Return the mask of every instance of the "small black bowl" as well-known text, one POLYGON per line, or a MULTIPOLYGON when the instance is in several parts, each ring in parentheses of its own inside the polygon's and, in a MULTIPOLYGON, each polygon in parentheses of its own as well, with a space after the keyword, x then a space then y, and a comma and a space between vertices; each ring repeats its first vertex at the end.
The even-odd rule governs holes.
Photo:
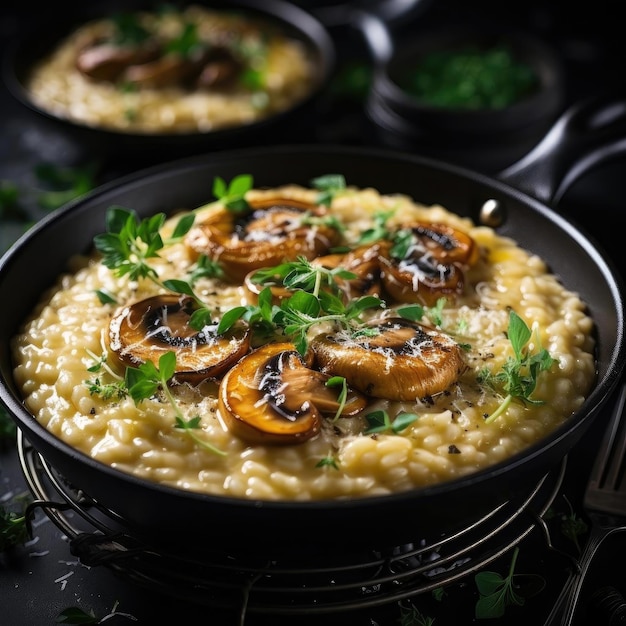
MULTIPOLYGON (((311 121, 318 114, 319 102, 335 68, 336 54, 334 42, 323 23, 310 12, 284 0, 216 0, 210 5, 210 10, 238 11, 252 19, 258 18, 276 27, 287 35, 303 43, 310 56, 314 74, 311 79, 308 94, 289 108, 252 122, 204 131, 164 132, 148 132, 119 130, 88 124, 59 115, 34 102, 27 88, 27 78, 34 64, 52 51, 63 39, 77 28, 92 20, 112 17, 115 13, 141 10, 154 11, 153 6, 140 2, 126 3, 113 1, 104 5, 86 5, 71 12, 71 19, 61 18, 61 23, 49 24, 43 20, 33 19, 34 26, 19 34, 8 44, 3 64, 3 74, 6 85, 13 97, 34 115, 37 123, 51 132, 61 135, 88 153, 114 159, 116 163, 128 161, 148 165, 166 160, 217 150, 274 143, 283 139, 299 137, 305 142, 313 139, 306 134, 315 127, 311 121)), ((183 1, 174 6, 182 9, 188 4, 183 1)))
POLYGON ((396 43, 388 58, 381 60, 375 69, 371 87, 365 107, 367 122, 374 131, 377 143, 385 146, 432 156, 491 173, 500 171, 526 154, 542 138, 563 110, 565 103, 564 71, 559 58, 549 45, 527 33, 458 27, 431 31, 413 37, 410 43, 396 43), (434 53, 462 53, 473 49, 477 55, 495 50, 505 50, 514 63, 531 70, 536 78, 534 89, 503 107, 474 108, 464 105, 435 105, 411 92, 406 83, 407 75, 421 65, 428 56, 434 53))

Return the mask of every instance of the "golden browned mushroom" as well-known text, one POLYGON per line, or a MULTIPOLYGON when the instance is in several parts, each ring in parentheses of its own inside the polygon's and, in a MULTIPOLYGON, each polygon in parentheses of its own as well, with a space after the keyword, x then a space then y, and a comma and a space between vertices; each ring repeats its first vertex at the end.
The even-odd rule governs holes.
POLYGON ((160 53, 158 46, 151 44, 146 44, 139 46, 121 45, 108 42, 98 42, 81 49, 76 58, 76 67, 82 73, 92 79, 100 81, 116 82, 130 66, 147 63, 156 60, 160 53))
POLYGON ((253 304, 257 304, 259 295, 264 288, 269 287, 272 295, 272 304, 279 305, 282 299, 290 297, 293 292, 289 289, 283 286, 280 277, 277 277, 276 282, 271 284, 255 282, 254 277, 257 271, 256 269, 245 276, 243 282, 244 294, 248 303, 253 304))
POLYGON ((167 54, 146 63, 129 65, 120 77, 123 82, 132 84, 142 88, 162 88, 177 85, 183 85, 192 80, 199 70, 198 65, 186 57, 175 54, 167 54))
POLYGON ((307 216, 320 217, 326 214, 326 209, 315 205, 278 197, 254 202, 250 211, 242 215, 225 209, 216 211, 190 230, 185 240, 191 250, 204 254, 220 263, 226 276, 232 281, 241 282, 249 272, 264 267, 271 267, 302 256, 310 260, 324 253, 340 239, 338 230, 329 225, 307 223, 307 216))
POLYGON ((243 69, 242 63, 236 59, 228 48, 224 47, 214 46, 207 54, 203 61, 202 66, 196 80, 196 87, 205 89, 210 88, 223 87, 234 83, 241 73, 243 69))
POLYGON ((379 258, 385 242, 377 242, 370 245, 363 245, 345 253, 339 253, 321 256, 312 261, 312 265, 318 265, 330 269, 334 269, 340 267, 354 274, 355 278, 350 279, 338 278, 336 283, 345 294, 347 300, 366 295, 380 295, 380 263, 379 258))
POLYGON ((360 335, 352 337, 343 334, 319 335, 310 342, 310 349, 322 371, 335 375, 343 376, 351 386, 370 396, 400 401, 413 401, 440 393, 449 387, 458 377, 464 367, 461 349, 457 343, 445 334, 417 323, 400 318, 391 318, 372 321, 368 326, 378 332, 374 336, 360 335))
MULTIPOLYGON (((323 414, 335 415, 340 406, 337 389, 328 387, 326 383, 330 377, 318 371, 310 369, 293 344, 285 342, 265 345, 253 351, 244 357, 225 375, 220 384, 218 400, 219 412, 224 422, 232 432, 249 443, 287 445, 301 443, 319 434, 323 414)), ((346 403, 341 413, 342 416, 351 416, 363 410, 368 402, 359 392, 349 391, 346 403)))
POLYGON ((417 303, 433 306, 440 297, 453 299, 464 290, 464 269, 474 264, 478 256, 478 247, 469 235, 448 225, 423 222, 411 225, 408 229, 411 234, 411 241, 403 258, 399 259, 393 256, 390 247, 383 249, 380 255, 381 279, 386 291, 395 301, 417 303))
POLYGON ((415 222, 407 225, 416 240, 416 245, 427 254, 431 255, 441 263, 459 263, 463 265, 470 266, 474 264, 478 257, 478 247, 470 235, 458 229, 446 224, 425 222, 415 222))
POLYGON ((124 307, 115 314, 109 325, 108 345, 111 351, 123 365, 136 367, 148 361, 158 364, 159 357, 166 352, 174 351, 176 355, 176 371, 172 382, 198 384, 204 380, 219 377, 248 351, 250 346, 249 328, 244 323, 235 327, 225 335, 216 334, 217 324, 211 324, 197 331, 189 325, 190 317, 198 307, 193 298, 183 295, 167 294, 154 296, 124 307))

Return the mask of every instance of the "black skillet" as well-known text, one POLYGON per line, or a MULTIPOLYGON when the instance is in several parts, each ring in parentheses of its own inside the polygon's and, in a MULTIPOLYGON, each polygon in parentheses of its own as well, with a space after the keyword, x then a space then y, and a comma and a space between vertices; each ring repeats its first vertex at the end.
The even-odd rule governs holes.
POLYGON ((0 397, 29 442, 64 479, 122 517, 123 527, 152 542, 172 544, 179 552, 218 549, 270 557, 280 553, 301 554, 334 547, 345 552, 365 547, 380 549, 453 533, 504 502, 522 502, 535 483, 560 462, 590 427, 618 383, 625 361, 623 283, 612 265, 594 242, 547 204, 592 165, 626 148, 626 140, 615 133, 623 132, 624 104, 590 102, 568 111, 529 162, 510 169, 497 179, 434 160, 383 150, 333 146, 276 146, 197 156, 150 168, 102 187, 40 221, 9 250, 0 262, 0 298, 3 303, 3 322, 0 326, 0 397), (543 257, 563 283, 586 301, 597 326, 597 384, 579 411, 551 435, 510 459, 471 475, 430 487, 382 497, 316 502, 273 502, 201 495, 154 484, 102 465, 50 435, 23 407, 13 378, 9 341, 41 296, 64 268, 71 254, 89 252, 93 237, 105 229, 105 212, 112 203, 132 208, 144 216, 181 207, 193 208, 211 199, 211 180, 218 175, 228 180, 240 173, 251 173, 257 186, 274 186, 286 183, 308 184, 315 176, 341 172, 350 185, 372 186, 384 193, 403 192, 426 204, 439 202, 454 212, 494 225, 500 234, 513 237, 523 246, 543 257))

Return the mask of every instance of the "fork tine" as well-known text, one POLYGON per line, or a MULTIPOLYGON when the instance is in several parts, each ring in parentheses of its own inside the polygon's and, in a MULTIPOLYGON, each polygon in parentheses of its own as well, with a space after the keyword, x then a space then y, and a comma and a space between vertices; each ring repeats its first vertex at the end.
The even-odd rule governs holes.
POLYGON ((614 413, 610 420, 609 427, 600 446, 600 450, 605 450, 609 453, 603 458, 598 453, 584 496, 584 503, 587 507, 611 514, 626 516, 626 482, 624 478, 626 459, 626 421, 625 416, 626 394, 626 385, 621 385, 617 399, 613 409, 614 413))

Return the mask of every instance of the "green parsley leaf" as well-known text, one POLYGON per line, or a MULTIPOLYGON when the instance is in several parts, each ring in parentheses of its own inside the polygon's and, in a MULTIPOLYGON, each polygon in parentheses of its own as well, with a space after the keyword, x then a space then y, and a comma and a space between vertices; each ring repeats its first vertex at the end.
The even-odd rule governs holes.
POLYGON ((506 395, 496 411, 486 418, 487 423, 494 421, 497 417, 504 413, 513 399, 518 399, 524 402, 537 405, 545 403, 540 400, 535 400, 530 397, 535 390, 539 373, 550 369, 555 361, 545 349, 538 347, 537 351, 532 353, 527 348, 527 344, 531 337, 531 332, 525 322, 515 311, 511 310, 509 317, 508 335, 515 357, 509 357, 497 373, 493 373, 487 368, 483 368, 478 375, 478 382, 485 384, 493 389, 502 388, 506 395))

